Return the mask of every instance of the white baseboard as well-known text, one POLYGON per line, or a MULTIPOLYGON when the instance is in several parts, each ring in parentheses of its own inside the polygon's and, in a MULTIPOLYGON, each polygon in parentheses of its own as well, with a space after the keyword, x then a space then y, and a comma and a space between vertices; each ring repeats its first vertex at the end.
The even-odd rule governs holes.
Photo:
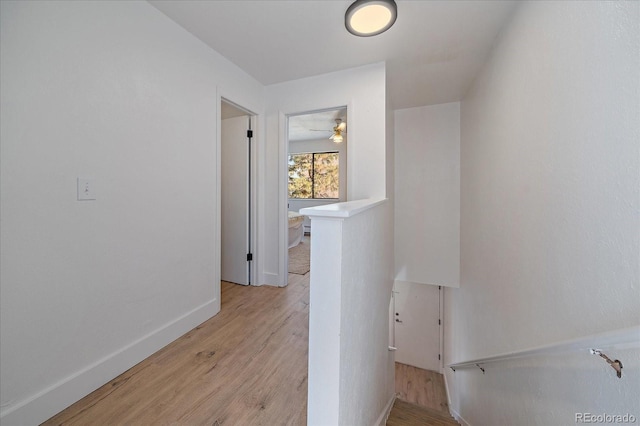
POLYGON ((262 282, 259 285, 279 286, 280 278, 278 274, 276 273, 263 272, 262 276, 263 278, 262 282))
POLYGON ((455 420, 463 426, 470 426, 470 424, 456 411, 452 409, 450 409, 450 413, 455 420))
POLYGON ((374 424, 377 426, 385 426, 391 411, 396 398, 395 394, 394 394, 389 401, 385 407, 383 411, 377 420, 374 424))
POLYGON ((57 383, 22 401, 4 410, 0 415, 0 424, 5 425, 38 425, 111 380, 213 316, 219 312, 217 300, 213 299, 132 343, 97 361, 88 367, 78 371, 57 383))

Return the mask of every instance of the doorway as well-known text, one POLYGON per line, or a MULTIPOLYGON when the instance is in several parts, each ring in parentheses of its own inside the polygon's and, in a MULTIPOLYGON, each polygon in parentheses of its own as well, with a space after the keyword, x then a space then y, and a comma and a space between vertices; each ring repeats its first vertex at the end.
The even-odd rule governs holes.
POLYGON ((310 271, 309 254, 310 241, 313 235, 310 219, 299 214, 300 209, 347 201, 347 106, 287 115, 287 173, 286 177, 287 187, 287 202, 286 206, 287 218, 284 240, 287 244, 285 256, 285 271, 290 278, 292 274, 303 274, 310 271))
POLYGON ((252 113, 225 99, 221 99, 221 106, 221 204, 220 208, 221 220, 221 231, 220 274, 221 280, 242 285, 252 285, 252 267, 253 255, 252 246, 253 220, 252 201, 253 197, 252 184, 252 150, 253 132, 252 125, 253 117, 252 113))
POLYGON ((442 341, 443 291, 441 286, 395 280, 394 286, 391 310, 391 337, 392 344, 396 349, 395 359, 397 363, 437 372, 442 372, 442 356, 443 346, 442 341))

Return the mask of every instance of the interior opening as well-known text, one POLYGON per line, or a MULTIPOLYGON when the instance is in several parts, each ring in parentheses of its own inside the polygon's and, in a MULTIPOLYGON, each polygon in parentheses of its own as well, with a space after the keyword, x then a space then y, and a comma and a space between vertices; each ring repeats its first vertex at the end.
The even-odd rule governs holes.
POLYGON ((287 271, 291 280, 291 274, 307 274, 310 269, 310 244, 313 233, 310 219, 299 212, 301 209, 340 202, 347 200, 347 143, 348 136, 347 117, 347 107, 337 107, 335 108, 297 114, 288 116, 287 183, 287 206, 288 224, 286 241, 288 245, 287 256, 287 271))
POLYGON ((252 199, 253 195, 252 186, 252 113, 225 99, 221 100, 221 144, 220 148, 221 162, 221 203, 220 207, 221 221, 220 275, 222 281, 243 285, 250 285, 252 281, 252 240, 253 226, 252 199))

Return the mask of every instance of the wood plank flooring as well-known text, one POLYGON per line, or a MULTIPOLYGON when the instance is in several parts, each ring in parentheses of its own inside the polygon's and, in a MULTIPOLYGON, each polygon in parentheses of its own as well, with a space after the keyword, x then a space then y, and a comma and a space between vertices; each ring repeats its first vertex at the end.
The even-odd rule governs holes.
POLYGON ((246 287, 222 282, 222 307, 220 313, 47 421, 47 425, 306 425, 307 387, 309 275, 290 274, 288 288, 246 287))
POLYGON ((396 396, 401 400, 434 410, 449 414, 449 410, 443 375, 439 373, 399 363, 395 363, 395 386, 396 396))
POLYGON ((396 400, 386 424, 388 426, 460 426, 450 415, 434 410, 423 407, 397 399, 396 400))
POLYGON ((460 425, 450 416, 443 375, 439 373, 395 362, 395 389, 397 397, 387 422, 387 426, 439 426, 460 425))

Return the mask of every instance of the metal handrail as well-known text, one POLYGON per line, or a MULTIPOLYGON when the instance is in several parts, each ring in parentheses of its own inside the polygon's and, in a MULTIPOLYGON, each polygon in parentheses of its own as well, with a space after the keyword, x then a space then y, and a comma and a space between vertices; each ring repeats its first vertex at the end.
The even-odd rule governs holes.
POLYGON ((597 334, 585 337, 524 350, 511 352, 448 364, 447 367, 451 368, 454 372, 458 369, 473 367, 481 369, 484 375, 485 371, 482 365, 520 358, 536 356, 558 354, 577 351, 589 351, 591 354, 598 355, 606 361, 616 372, 619 379, 622 375, 622 362, 618 360, 612 360, 602 352, 602 349, 623 349, 635 347, 640 347, 640 325, 632 327, 621 329, 609 332, 597 334))

